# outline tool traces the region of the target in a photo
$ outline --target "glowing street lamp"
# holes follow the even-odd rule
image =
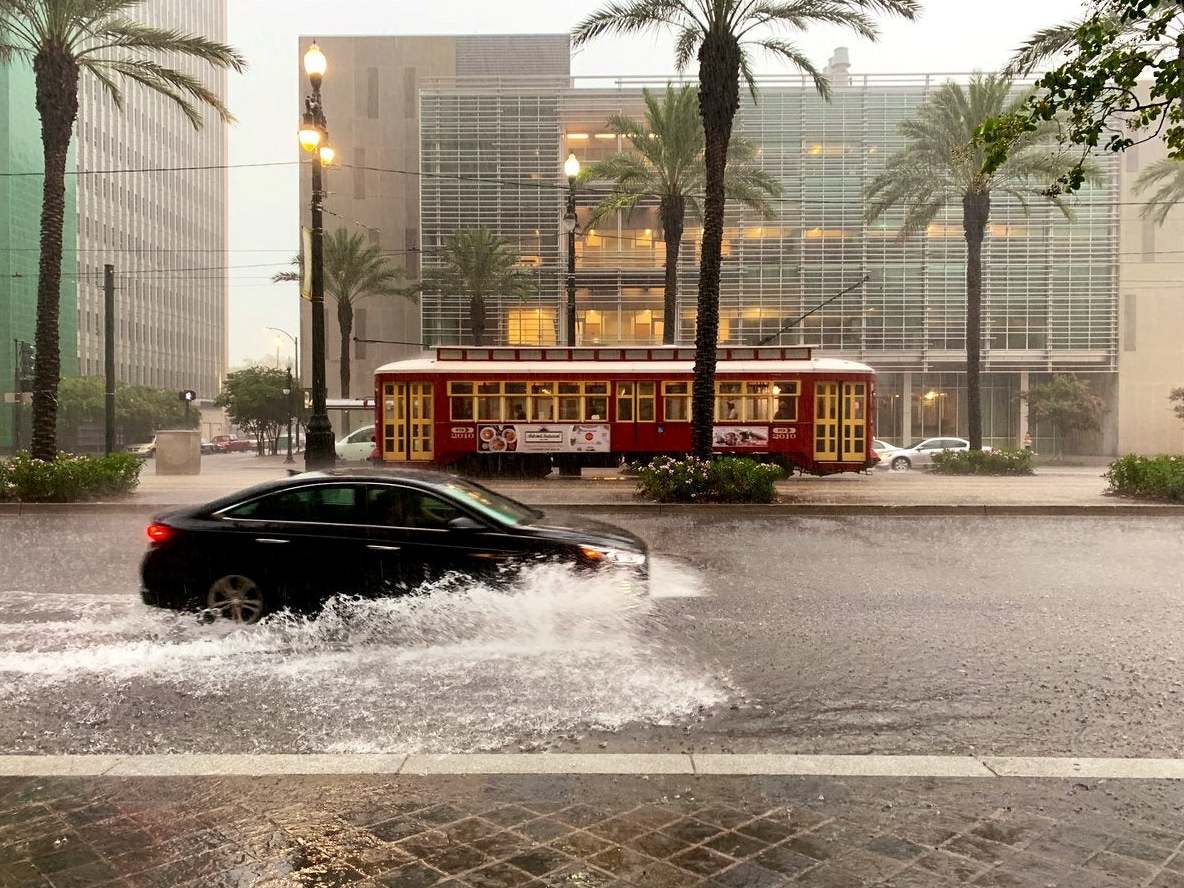
[[[575,275],[577,222],[576,205],[576,182],[580,173],[580,163],[574,152],[569,154],[563,165],[563,170],[568,182],[568,190],[566,212],[563,218],[563,228],[567,235],[566,317],[566,344],[570,347],[576,346],[576,284]]]
[[[312,366],[311,371],[312,409],[307,428],[305,447],[306,468],[310,470],[331,467],[335,461],[334,436],[327,412],[324,298],[323,204],[324,198],[323,167],[333,160],[335,152],[328,143],[328,128],[321,95],[321,87],[328,61],[315,41],[304,55],[304,68],[311,86],[311,95],[307,96],[299,139],[302,148],[312,155],[312,174],[310,236],[311,291],[310,296],[312,342],[311,347]]]

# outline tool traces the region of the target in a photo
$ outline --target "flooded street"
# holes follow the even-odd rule
[[[0,752],[453,752],[478,750],[879,752],[1177,756],[1184,750],[1184,584],[1166,566],[1179,551],[1182,523],[1174,518],[881,518],[738,520],[724,516],[687,521],[670,515],[604,516],[643,535],[657,554],[651,596],[641,596],[608,579],[580,577],[556,566],[532,570],[509,594],[457,579],[408,598],[377,601],[335,600],[316,621],[279,614],[258,627],[241,630],[143,606],[136,595],[143,515],[5,517],[0,528],[26,555],[0,564]]]

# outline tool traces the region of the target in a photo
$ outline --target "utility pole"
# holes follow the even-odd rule
[[[115,403],[116,381],[115,358],[115,304],[114,265],[107,263],[104,267],[104,341],[105,363],[105,452],[109,455],[115,451]]]
[[[21,431],[21,409],[23,397],[22,387],[23,379],[22,365],[23,361],[22,341],[14,337],[13,342],[13,375],[14,383],[13,387],[14,395],[12,411],[12,427],[13,431],[12,444],[12,451],[14,455],[19,451]]]

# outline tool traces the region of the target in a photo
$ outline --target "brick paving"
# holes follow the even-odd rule
[[[776,886],[931,888],[962,884],[1016,888],[1047,886],[1181,888],[1184,884],[1184,785],[1168,781],[1118,781],[778,778],[471,777],[409,778],[199,778],[0,779],[0,888],[107,886],[213,888],[366,886],[476,888],[683,888],[772,888]]]

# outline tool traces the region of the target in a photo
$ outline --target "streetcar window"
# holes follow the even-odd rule
[[[616,420],[622,422],[634,422],[634,398],[635,392],[633,383],[625,382],[620,382],[616,384],[617,394],[617,409]]]
[[[531,383],[530,388],[530,407],[529,416],[532,421],[553,422],[555,418],[555,406],[554,402],[555,384],[547,381],[546,383]]]
[[[717,382],[714,413],[716,421],[733,422],[740,421],[743,416],[743,382]]]
[[[501,382],[482,382],[477,384],[477,419],[483,421],[500,421],[503,417],[502,413]]]
[[[801,386],[797,380],[791,381],[783,380],[774,382],[772,388],[774,403],[774,409],[773,422],[793,422],[798,420],[798,399]]]
[[[663,414],[666,421],[677,421],[682,422],[689,421],[690,415],[690,384],[686,382],[663,382],[663,392],[664,410]]]
[[[579,421],[581,418],[581,398],[577,396],[560,396],[559,401],[559,419],[563,421]]]
[[[770,403],[769,398],[771,386],[766,382],[747,382],[745,387],[744,419],[747,421],[768,422],[770,414]]]
[[[656,417],[655,406],[656,384],[652,382],[642,382],[637,384],[637,421],[642,422],[654,422]]]
[[[584,416],[585,420],[594,421],[606,421],[608,418],[608,400],[607,396],[599,395],[585,398],[585,405]]]
[[[451,420],[459,422],[471,422],[474,418],[474,405],[473,400],[474,384],[470,382],[449,382],[449,389],[450,411]]]

